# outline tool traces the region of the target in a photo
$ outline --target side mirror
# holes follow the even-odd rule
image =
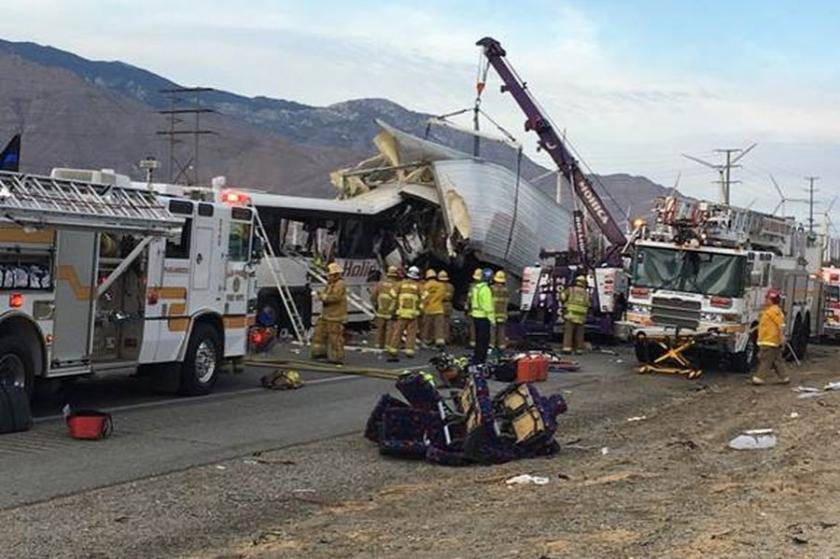
[[[262,238],[254,236],[253,241],[252,240],[251,259],[254,262],[259,262],[264,258],[265,254]]]

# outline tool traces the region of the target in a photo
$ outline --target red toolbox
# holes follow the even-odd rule
[[[517,368],[516,383],[541,382],[547,379],[550,362],[548,357],[541,355],[534,355],[520,358],[517,362]]]

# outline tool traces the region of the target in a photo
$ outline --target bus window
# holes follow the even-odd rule
[[[338,256],[342,258],[370,258],[374,256],[374,246],[375,228],[373,223],[354,219],[347,219],[341,225],[338,242]]]

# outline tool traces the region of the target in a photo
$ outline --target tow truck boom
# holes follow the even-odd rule
[[[612,249],[608,253],[613,253],[626,247],[627,240],[620,226],[612,216],[589,180],[550,122],[528,90],[526,83],[521,80],[506,58],[506,52],[498,41],[489,37],[485,37],[476,43],[481,46],[488,61],[503,81],[502,92],[509,92],[526,115],[525,130],[537,132],[539,139],[539,144],[551,157],[564,175],[571,178],[573,189],[599,228],[612,245]]]

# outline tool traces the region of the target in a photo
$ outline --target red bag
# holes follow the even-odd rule
[[[517,370],[516,383],[541,382],[547,380],[550,361],[548,357],[541,355],[536,355],[532,356],[527,356],[520,358],[517,362]]]
[[[111,415],[107,413],[94,410],[80,410],[71,412],[66,418],[66,420],[71,437],[83,440],[96,440],[104,438],[111,434],[113,430],[113,425]]]

